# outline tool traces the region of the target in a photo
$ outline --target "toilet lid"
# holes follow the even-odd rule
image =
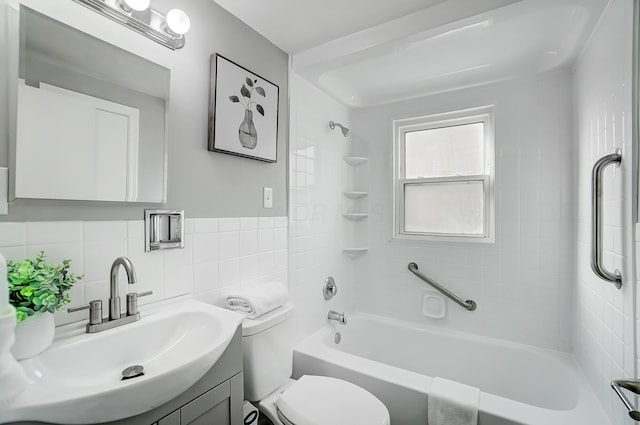
[[[382,402],[366,390],[349,382],[334,378],[321,376],[304,375],[282,394],[277,401],[277,407],[280,414],[284,416],[286,420],[295,425],[352,425],[356,424],[379,425],[389,425],[390,421],[389,412]]]

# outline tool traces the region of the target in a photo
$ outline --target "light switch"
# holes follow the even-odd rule
[[[263,190],[263,207],[266,208],[272,208],[273,206],[273,189],[269,187],[264,187]]]

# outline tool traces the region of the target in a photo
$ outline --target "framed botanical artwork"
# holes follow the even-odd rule
[[[251,71],[218,54],[213,54],[211,58],[211,71],[209,117],[208,150],[269,162],[277,162],[277,152],[279,87]]]

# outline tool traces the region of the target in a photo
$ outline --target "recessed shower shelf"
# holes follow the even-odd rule
[[[367,157],[346,156],[342,159],[350,165],[354,166],[362,164],[368,161]]]
[[[368,248],[366,247],[354,247],[350,248],[344,248],[342,249],[343,253],[349,256],[354,257],[365,254],[368,250]]]
[[[344,213],[343,216],[348,219],[353,220],[361,220],[368,217],[370,215],[367,213]]]
[[[368,195],[368,192],[364,191],[346,191],[342,193],[347,197],[351,199],[359,199],[364,197]]]

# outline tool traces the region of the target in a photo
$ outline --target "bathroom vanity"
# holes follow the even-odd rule
[[[156,408],[135,416],[112,422],[102,422],[106,425],[185,425],[192,424],[241,425],[243,420],[242,416],[243,394],[243,363],[241,330],[238,329],[227,348],[219,359],[205,375],[185,392],[166,403]],[[6,425],[43,425],[45,422],[11,422]],[[145,394],[140,394],[139,399],[130,401],[134,403],[145,403]]]
[[[187,391],[164,405],[135,417],[108,423],[110,425],[140,425],[144,424],[163,425],[196,425],[200,424],[233,425],[242,425],[242,415],[243,395],[242,350],[241,331],[238,330],[224,354],[205,376]]]

